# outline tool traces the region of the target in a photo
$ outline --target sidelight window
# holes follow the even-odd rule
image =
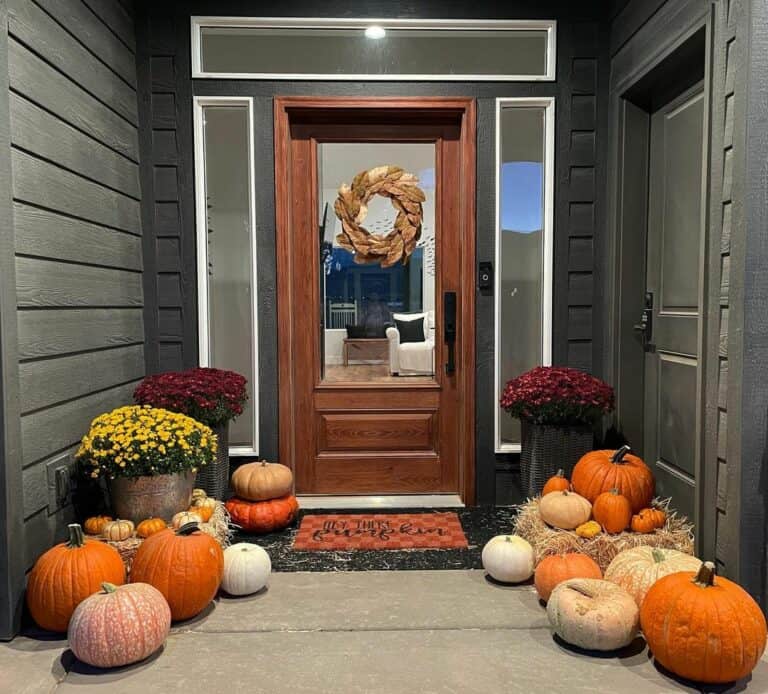
[[[536,366],[551,364],[551,341],[553,222],[554,98],[503,98],[496,101],[496,263],[495,298],[495,426],[497,452],[516,452],[520,450],[521,435],[519,421],[508,416],[498,404],[505,382]]]
[[[242,415],[230,424],[230,453],[235,454],[254,454],[258,452],[258,375],[256,265],[253,183],[253,111],[251,98],[223,97],[196,97],[194,103],[198,289],[199,364],[236,371],[247,378],[249,400]]]

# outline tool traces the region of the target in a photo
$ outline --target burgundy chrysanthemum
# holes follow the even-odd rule
[[[500,402],[501,406],[514,417],[541,424],[590,423],[614,409],[614,389],[599,379],[583,371],[568,367],[537,367],[506,383]]]
[[[162,408],[185,414],[209,426],[217,426],[233,419],[243,412],[243,407],[247,401],[246,380],[243,376],[234,372],[220,369],[204,367],[178,372],[169,372],[145,377],[134,392],[134,399],[137,404],[144,404]]]

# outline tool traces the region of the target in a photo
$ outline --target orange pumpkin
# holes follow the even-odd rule
[[[188,619],[200,613],[210,602],[216,594],[223,575],[224,561],[222,548],[214,538],[199,531],[197,523],[188,523],[177,530],[167,529],[149,536],[138,548],[131,568],[131,581],[148,583],[158,589],[167,600],[174,621]]]
[[[600,524],[607,533],[616,534],[622,532],[627,529],[630,525],[632,517],[632,510],[629,500],[615,489],[601,493],[595,500],[592,510],[594,520]]]
[[[661,528],[665,525],[666,521],[666,513],[661,509],[652,507],[647,509],[641,510],[640,514],[646,513],[651,519],[653,521],[656,528]]]
[[[653,532],[656,528],[652,518],[648,515],[642,512],[632,516],[630,527],[633,532],[645,534]]]
[[[547,480],[542,490],[541,495],[543,496],[551,492],[569,490],[571,485],[567,478],[565,477],[563,469],[559,469],[556,474]]]
[[[99,515],[87,518],[85,521],[83,527],[86,533],[92,535],[100,535],[103,531],[105,525],[113,520],[112,517],[105,515]]]
[[[81,526],[77,524],[69,524],[69,541],[55,546],[43,554],[37,561],[29,576],[26,597],[30,613],[37,624],[44,629],[57,632],[66,632],[71,617],[76,607],[89,596],[100,590],[103,581],[121,586],[125,581],[125,567],[118,551],[104,542],[84,538]]]
[[[571,478],[573,490],[593,503],[601,493],[615,489],[630,501],[632,511],[636,513],[649,505],[653,496],[655,484],[653,475],[649,467],[639,457],[629,453],[629,446],[624,446],[617,451],[607,450],[592,451],[584,455],[575,466]]]
[[[295,518],[299,507],[296,498],[292,495],[287,495],[280,498],[266,501],[250,502],[235,497],[227,501],[225,505],[230,514],[233,522],[247,532],[266,533],[287,527]]]
[[[736,583],[715,575],[715,565],[711,562],[705,562],[697,573],[688,571],[673,573],[658,580],[647,592],[640,611],[641,626],[648,645],[658,663],[680,677],[710,684],[733,682],[747,676],[758,663],[765,649],[768,634],[764,614],[751,596]]]
[[[551,555],[542,559],[535,570],[534,581],[536,590],[540,598],[544,601],[548,601],[551,593],[558,584],[570,578],[602,578],[602,572],[598,564],[587,555],[575,552],[565,554]]]
[[[146,539],[150,536],[167,528],[165,520],[158,518],[149,518],[140,522],[136,529],[136,533],[138,537]]]
[[[199,516],[202,520],[202,522],[208,522],[212,516],[214,508],[210,506],[198,506],[192,505],[188,510],[189,513]]]

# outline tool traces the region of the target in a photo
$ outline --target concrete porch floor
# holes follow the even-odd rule
[[[7,694],[67,693],[77,691],[140,694],[199,691],[308,694],[386,693],[511,692],[687,692],[702,691],[656,670],[641,639],[620,654],[604,657],[574,652],[554,641],[544,613],[532,586],[503,587],[487,582],[482,571],[387,571],[323,573],[273,573],[268,589],[254,596],[239,599],[221,598],[202,616],[174,627],[163,651],[148,661],[116,671],[100,671],[75,661],[64,640],[40,640],[24,636],[0,647],[0,692]],[[763,659],[748,682],[740,682],[733,688],[703,690],[768,692],[768,660]]]

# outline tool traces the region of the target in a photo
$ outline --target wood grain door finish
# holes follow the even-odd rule
[[[475,105],[472,99],[315,98],[289,97],[275,99],[276,199],[278,268],[280,460],[294,470],[297,494],[393,494],[458,493],[467,504],[474,501],[474,427]],[[381,382],[348,382],[323,379],[324,330],[322,323],[320,262],[318,236],[318,147],[325,142],[434,142],[435,152],[435,377],[385,379]],[[443,293],[456,292],[455,371],[447,373],[448,347],[444,340]]]

